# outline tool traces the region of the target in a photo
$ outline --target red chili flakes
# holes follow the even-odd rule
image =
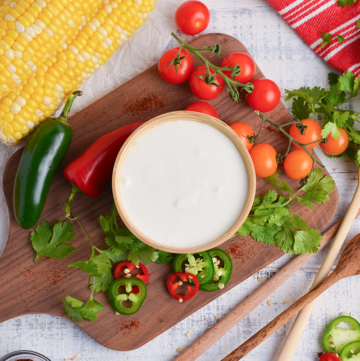
[[[130,331],[134,329],[137,330],[139,329],[140,320],[127,320],[123,321],[118,319],[114,319],[116,320],[111,321],[111,324],[115,326],[118,334],[118,332],[126,331]]]
[[[34,361],[30,359],[17,359],[19,360],[15,360],[18,361]]]
[[[160,96],[156,94],[149,94],[144,97],[139,97],[133,98],[131,102],[126,106],[126,110],[132,114],[133,116],[137,116],[140,115],[145,112],[150,112],[156,110],[156,109],[164,107],[165,103],[165,98],[164,96]]]
[[[233,244],[226,249],[226,251],[234,260],[241,259],[243,263],[246,259],[247,260],[251,259],[253,255],[248,251],[251,251],[251,244],[247,243],[235,243],[237,244]]]

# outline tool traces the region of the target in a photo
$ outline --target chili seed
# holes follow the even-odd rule
[[[178,283],[179,286],[183,285],[183,282],[180,280]]]
[[[177,352],[181,353],[183,350],[180,346],[178,349],[177,347]]]
[[[224,288],[224,284],[223,283],[219,283],[218,285],[219,289],[223,289]]]
[[[183,301],[183,299],[181,298],[179,298],[179,303],[182,303]]]
[[[126,274],[130,273],[130,270],[127,268],[125,268],[124,273]]]

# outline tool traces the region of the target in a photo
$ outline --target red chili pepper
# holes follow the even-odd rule
[[[149,273],[145,265],[141,264],[137,266],[134,264],[130,262],[122,262],[117,265],[114,271],[114,275],[115,279],[117,279],[121,278],[120,274],[123,269],[124,268],[128,269],[129,272],[125,273],[126,274],[122,277],[126,277],[126,275],[131,275],[131,273],[135,268],[139,268],[142,272],[144,274],[138,274],[134,276],[130,276],[132,277],[136,277],[140,279],[147,285],[149,278]],[[138,286],[134,286],[131,292],[135,294],[139,293],[139,289]]]
[[[197,278],[194,274],[182,272],[176,272],[168,279],[167,284],[168,289],[171,296],[178,300],[182,299],[182,301],[186,301],[190,299],[196,295],[198,291],[199,287],[199,282]],[[188,294],[184,296],[180,295],[176,292],[177,287],[181,284],[178,283],[181,281],[175,281],[179,278],[182,282],[185,282],[189,280],[193,281],[194,285],[193,287],[189,285],[187,288],[188,290]]]
[[[101,137],[91,145],[78,157],[69,164],[65,169],[63,173],[64,177],[83,192],[90,198],[96,198],[100,196],[111,179],[116,158],[122,146],[130,135],[145,122],[143,121],[126,125],[116,130]]]

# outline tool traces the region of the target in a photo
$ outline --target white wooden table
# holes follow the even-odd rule
[[[53,361],[72,360],[76,354],[76,361],[145,360],[167,361],[176,356],[178,347],[186,347],[216,322],[214,316],[220,318],[259,286],[258,276],[268,278],[289,260],[289,256],[284,257],[252,277],[139,349],[131,352],[116,352],[99,345],[77,326],[68,320],[47,315],[32,315],[16,318],[0,324],[0,356],[15,350],[26,349],[37,351],[46,355]],[[220,32],[232,35],[244,43],[267,77],[273,79],[280,86],[284,101],[286,89],[327,84],[327,73],[333,69],[314,54],[268,3],[264,0],[203,0],[211,11],[211,21],[206,33]],[[308,290],[325,254],[321,252],[284,284],[271,296],[272,306],[265,301],[236,327],[205,353],[199,360],[218,361],[276,316]],[[324,294],[318,303],[293,359],[299,361],[317,361],[317,353],[322,351],[321,336],[329,321],[343,312],[351,312],[352,316],[360,319],[360,277],[354,277],[340,282]],[[357,183],[356,167],[344,159],[327,159],[319,149],[319,155],[336,182],[340,197],[340,204],[336,220],[344,214],[351,199]],[[274,359],[285,336],[290,327],[289,323],[247,356],[245,360],[262,361],[269,361]],[[157,10],[151,17],[163,22],[168,28],[169,32],[176,29],[173,19],[175,8],[182,0],[158,0]],[[8,231],[7,207],[1,190],[0,199],[0,252],[6,242]],[[161,47],[156,50],[154,56],[149,58],[146,64],[137,65],[137,70],[129,68],[123,78],[130,77],[155,62],[165,47],[172,47],[174,43],[168,43],[170,37],[163,37]],[[14,150],[0,145],[0,179],[1,185],[4,166]],[[360,231],[360,221],[355,221],[347,239],[348,241]],[[360,109],[359,98],[352,103],[353,108]],[[189,338],[184,335],[191,331]]]

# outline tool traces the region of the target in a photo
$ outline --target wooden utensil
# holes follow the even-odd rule
[[[300,255],[294,258],[277,273],[239,304],[228,314],[218,322],[184,351],[173,360],[182,361],[195,360],[199,357],[218,340],[222,337],[251,312],[262,302],[267,298],[281,285],[288,279],[316,254],[309,254]],[[325,232],[322,235],[322,240],[320,249],[324,248],[333,238],[338,230],[344,218],[341,218]],[[360,211],[357,212],[356,218],[360,215]]]
[[[266,339],[287,322],[295,315],[318,297],[335,283],[344,278],[360,274],[360,234],[352,239],[346,247],[341,257],[337,266],[332,274],[313,289],[301,298],[262,329],[243,344],[223,359],[221,361],[236,361],[241,359]]]
[[[353,197],[352,201],[336,236],[327,255],[326,256],[310,289],[312,289],[325,279],[331,270],[333,265],[346,237],[358,211],[360,206],[360,167],[358,170],[358,185]],[[277,361],[290,361],[291,359],[308,321],[316,304],[316,300],[301,311],[297,317],[282,347],[278,356]]]

